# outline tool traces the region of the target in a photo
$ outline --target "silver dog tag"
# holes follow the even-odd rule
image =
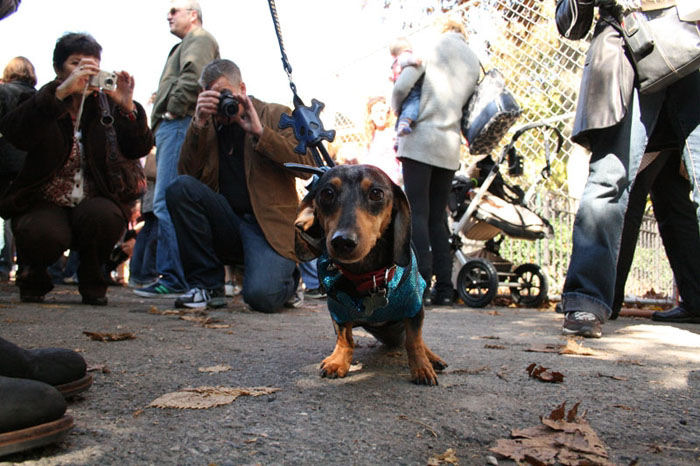
[[[372,315],[376,309],[384,307],[389,303],[386,297],[386,290],[382,290],[376,293],[373,293],[364,298],[362,301],[365,309],[364,316],[368,317]]]

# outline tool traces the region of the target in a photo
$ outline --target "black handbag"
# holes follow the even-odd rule
[[[132,203],[142,197],[147,188],[147,183],[144,169],[138,159],[131,159],[124,157],[119,148],[116,132],[113,126],[114,119],[111,114],[108,101],[104,93],[98,92],[98,102],[101,114],[100,121],[105,128],[106,147],[105,147],[107,172],[105,177],[109,191],[115,199],[123,203]]]
[[[486,154],[492,151],[521,114],[522,110],[512,93],[506,88],[504,76],[495,68],[483,73],[483,78],[478,83],[475,91],[463,109],[461,124],[461,130],[469,145],[470,154]]]
[[[622,23],[612,24],[621,31],[627,48],[630,53],[635,69],[640,93],[644,94],[653,93],[663,89],[676,81],[700,68],[700,31],[696,23],[680,20],[676,6],[660,10],[645,12],[632,12],[623,16]]]

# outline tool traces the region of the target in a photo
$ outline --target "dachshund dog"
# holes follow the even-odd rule
[[[296,222],[297,231],[296,252],[300,260],[310,260],[317,256],[319,279],[326,289],[328,304],[337,336],[335,350],[320,364],[320,376],[330,378],[345,377],[351,365],[354,345],[352,329],[359,325],[385,344],[399,347],[403,342],[407,351],[412,381],[417,384],[438,385],[436,372],[445,369],[448,365],[427,347],[422,338],[424,311],[422,297],[426,284],[418,272],[415,255],[411,247],[411,225],[409,204],[403,191],[382,170],[370,165],[340,165],[327,170],[312,186],[300,205]]]

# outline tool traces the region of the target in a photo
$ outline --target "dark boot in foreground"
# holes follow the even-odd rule
[[[73,426],[73,420],[71,416],[65,415],[66,407],[65,399],[57,389],[45,383],[33,380],[4,377],[0,376],[0,433],[0,457],[46,445],[60,440]]]
[[[47,348],[26,350],[0,337],[0,376],[37,380],[52,385],[57,389],[67,398],[88,389],[92,383],[92,376],[86,373],[86,364],[82,356],[71,350],[59,348]]]

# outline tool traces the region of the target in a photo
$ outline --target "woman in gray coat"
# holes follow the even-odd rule
[[[405,190],[412,210],[412,229],[419,270],[429,287],[434,273],[436,281],[431,298],[432,304],[447,305],[453,302],[453,289],[451,281],[452,263],[446,219],[447,200],[454,172],[460,167],[460,148],[461,144],[460,125],[463,107],[474,92],[479,76],[479,61],[467,44],[462,24],[448,20],[443,29],[443,33],[434,46],[424,56],[424,67],[406,67],[395,83],[392,96],[392,108],[397,111],[415,83],[423,76],[419,114],[410,133],[398,139],[398,156],[401,160]]]

